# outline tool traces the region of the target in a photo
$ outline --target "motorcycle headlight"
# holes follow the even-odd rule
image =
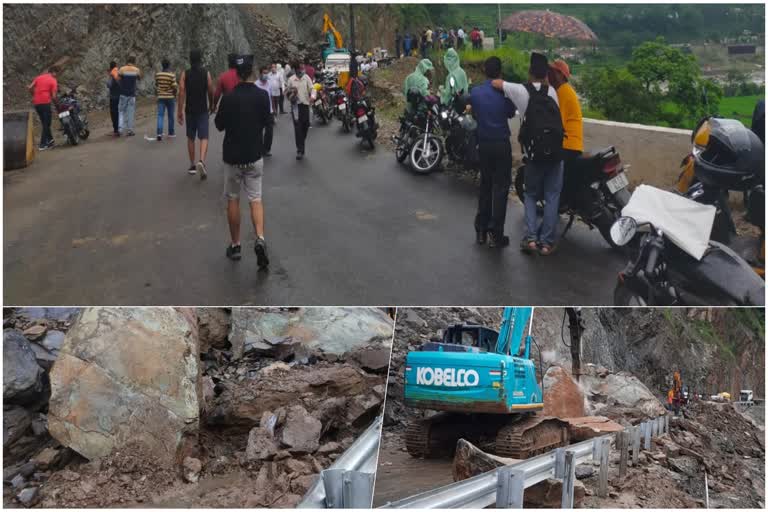
[[[442,119],[447,119],[448,117],[448,113],[446,111],[442,111],[444,112],[441,112],[441,115]]]

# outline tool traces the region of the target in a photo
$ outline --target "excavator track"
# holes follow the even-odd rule
[[[522,420],[506,425],[499,430],[496,437],[496,455],[518,459],[526,459],[549,451],[555,448],[567,445],[569,441],[569,435],[566,423],[554,417],[538,416],[532,416]]]
[[[406,449],[410,455],[417,458],[421,457],[428,458],[431,454],[430,449],[430,432],[431,422],[427,419],[412,420],[406,427],[405,438]]]

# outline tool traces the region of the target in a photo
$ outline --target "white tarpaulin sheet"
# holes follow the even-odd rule
[[[701,204],[674,193],[665,191],[648,185],[640,185],[634,191],[629,202],[622,210],[622,215],[635,219],[638,224],[648,222],[664,232],[665,236],[687,253],[699,261],[707,248],[716,211],[714,206]]]

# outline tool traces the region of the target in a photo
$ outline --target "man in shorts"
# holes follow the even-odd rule
[[[262,200],[263,150],[263,131],[272,121],[269,96],[267,92],[257,87],[253,81],[253,59],[244,55],[237,58],[237,72],[240,82],[232,92],[223,96],[215,118],[216,129],[225,132],[223,144],[223,154],[225,181],[224,193],[227,201],[227,216],[230,230],[231,242],[226,251],[227,257],[235,261],[241,260],[240,225],[240,191],[244,190],[249,202],[251,217],[256,237],[254,248],[257,258],[258,268],[265,269],[269,263],[264,235],[264,216]]]
[[[202,65],[202,53],[196,49],[190,52],[190,68],[182,73],[179,84],[178,117],[179,125],[184,125],[185,115],[187,123],[186,129],[190,166],[187,171],[192,175],[199,173],[201,181],[207,179],[207,172],[205,161],[207,155],[209,132],[208,128],[209,118],[209,106],[213,104],[214,89],[210,73]],[[195,138],[200,139],[200,159],[195,163]]]

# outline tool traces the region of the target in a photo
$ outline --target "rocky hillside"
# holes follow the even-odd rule
[[[226,67],[226,54],[233,52],[254,53],[257,62],[284,61],[306,57],[319,59],[323,14],[328,11],[347,45],[349,34],[349,11],[347,5],[319,4],[158,4],[119,5],[78,4],[74,5],[4,5],[3,14],[4,45],[3,49],[4,109],[26,108],[29,98],[25,87],[37,74],[52,64],[59,64],[64,69],[59,81],[66,88],[80,87],[79,92],[89,107],[105,105],[106,99],[105,79],[109,62],[114,59],[121,65],[129,54],[137,56],[137,65],[149,76],[158,70],[162,59],[168,57],[174,69],[179,71],[187,67],[189,50],[196,47],[203,51],[205,65],[215,74]],[[392,9],[386,5],[360,5],[355,7],[357,48],[393,47]],[[140,94],[153,94],[153,79],[145,79],[140,86]]]
[[[253,53],[259,63],[275,59],[287,60],[303,56],[302,49],[267,17],[249,11],[247,6],[217,4],[75,5],[10,5],[3,9],[4,33],[4,108],[24,106],[28,99],[25,87],[38,72],[55,63],[64,69],[59,81],[68,89],[80,85],[79,91],[88,104],[104,104],[106,100],[105,78],[109,62],[114,59],[121,65],[130,54],[136,55],[138,65],[148,77],[158,70],[162,59],[168,57],[174,69],[179,71],[188,67],[188,54],[191,49],[198,48],[203,52],[205,65],[215,74],[226,68],[226,55],[231,52]],[[153,94],[154,82],[150,77],[140,83],[140,94]]]
[[[585,330],[582,340],[582,367],[590,363],[606,368],[610,372],[629,372],[662,399],[671,384],[672,373],[680,370],[684,381],[693,391],[710,394],[726,390],[735,396],[740,389],[751,389],[762,398],[765,393],[764,313],[760,310],[712,309],[652,309],[584,308],[582,312]],[[407,352],[440,333],[439,329],[460,322],[499,326],[502,308],[399,308],[390,375],[387,409],[397,419],[401,408],[403,366]],[[534,313],[533,335],[541,351],[541,360],[535,346],[531,353],[544,374],[551,366],[561,366],[571,371],[568,322],[563,308],[537,308]]]

